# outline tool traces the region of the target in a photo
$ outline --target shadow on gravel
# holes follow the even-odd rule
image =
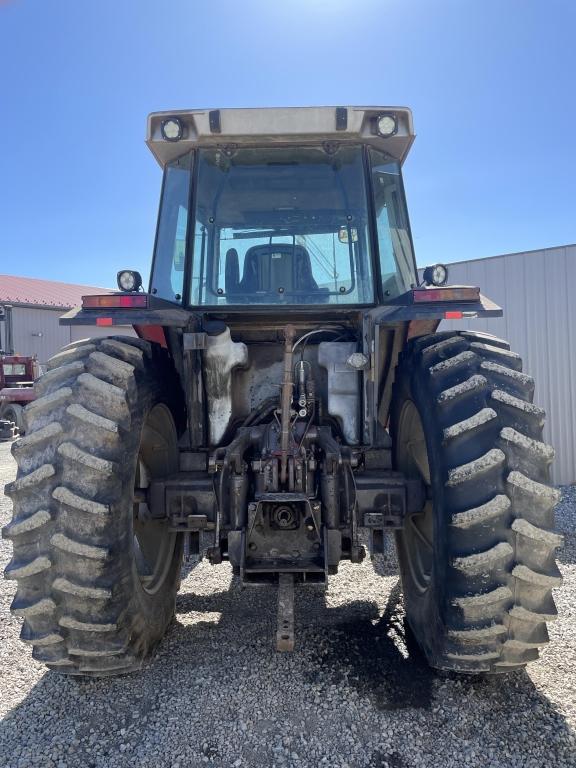
[[[357,619],[350,619],[350,605],[323,609],[332,614],[329,630],[319,635],[317,664],[318,668],[311,681],[316,682],[322,677],[329,676],[331,682],[338,684],[346,683],[371,700],[378,710],[430,709],[435,674],[428,666],[404,619],[401,601],[401,590],[399,582],[390,594],[384,613],[380,617],[376,604],[368,603],[356,605],[364,607]],[[319,604],[316,611],[321,616],[322,608]],[[342,614],[342,621],[337,618],[337,614]]]
[[[378,710],[430,709],[435,674],[428,666],[403,617],[400,583],[391,591],[384,613],[380,615],[377,604],[370,601],[355,601],[336,607],[326,606],[324,591],[313,588],[302,588],[296,595],[296,634],[297,650],[303,650],[309,662],[303,672],[306,682],[316,685],[349,685],[371,700]],[[178,596],[177,613],[197,612],[222,615],[214,633],[224,632],[234,616],[242,615],[241,625],[236,624],[239,636],[243,635],[242,627],[250,623],[251,632],[262,632],[262,639],[272,644],[276,606],[274,589],[256,590],[258,599],[254,600],[250,591],[236,589],[203,596],[188,594]]]
[[[387,753],[381,750],[377,750],[373,754],[366,768],[408,768],[408,763],[396,752]]]

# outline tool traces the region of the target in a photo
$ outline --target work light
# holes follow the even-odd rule
[[[437,264],[425,268],[423,274],[424,283],[428,285],[441,286],[447,282],[448,276],[448,269],[445,265]]]
[[[397,120],[395,115],[385,114],[378,117],[376,122],[378,134],[385,138],[393,135],[397,132]]]
[[[161,131],[164,139],[173,142],[178,141],[182,138],[183,132],[183,127],[181,122],[178,118],[172,117],[161,122]]]
[[[121,291],[130,292],[138,291],[142,285],[142,278],[139,272],[130,270],[124,270],[117,273],[117,282],[118,286]]]

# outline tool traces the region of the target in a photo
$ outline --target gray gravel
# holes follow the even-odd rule
[[[0,738],[0,765],[8,767],[134,766],[178,768],[197,766],[277,766],[378,768],[518,766],[524,768],[576,766],[576,566],[576,488],[568,488],[558,512],[559,528],[566,533],[566,546],[559,557],[566,584],[556,597],[561,618],[551,626],[551,644],[529,671],[484,680],[433,675],[405,634],[395,558],[391,552],[375,564],[343,565],[338,576],[331,578],[327,594],[310,587],[297,592],[297,651],[280,656],[272,650],[277,597],[273,588],[240,590],[226,564],[215,568],[203,562],[187,573],[178,599],[176,620],[153,663],[138,674],[96,682],[58,676],[31,659],[30,650],[18,640],[20,622],[8,614],[15,584],[0,580]],[[3,484],[13,478],[16,469],[7,444],[0,443],[0,525],[8,522],[11,502],[1,494]],[[0,541],[0,568],[10,558],[11,545]]]

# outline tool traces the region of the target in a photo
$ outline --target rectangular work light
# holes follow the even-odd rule
[[[480,291],[478,287],[466,286],[453,286],[449,287],[437,287],[417,288],[412,290],[413,300],[414,303],[444,302],[478,302],[480,299]]]
[[[91,295],[82,297],[82,309],[115,308],[148,308],[148,296],[144,294],[127,295],[115,294],[109,294],[105,295]]]

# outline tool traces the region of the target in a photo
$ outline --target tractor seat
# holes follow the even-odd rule
[[[270,244],[251,247],[246,253],[242,278],[239,283],[239,291],[246,294],[263,293],[278,293],[280,288],[287,293],[295,292],[299,294],[320,291],[319,287],[313,276],[309,254],[303,246],[287,244]]]

